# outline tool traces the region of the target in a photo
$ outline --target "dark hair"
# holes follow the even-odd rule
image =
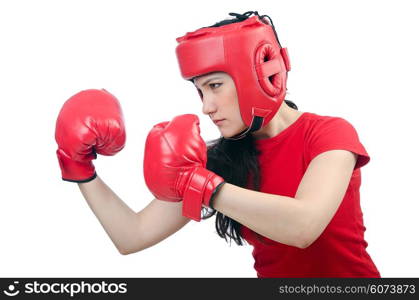
[[[228,183],[241,187],[254,190],[259,192],[260,186],[260,172],[258,158],[259,153],[255,145],[255,138],[249,133],[244,138],[237,140],[227,139],[223,137],[207,142],[207,154],[208,158],[206,168],[222,177]],[[244,238],[241,235],[241,224],[227,216],[211,208],[202,208],[202,218],[207,219],[216,214],[216,230],[218,235],[228,241],[227,238],[235,241],[237,245],[243,245]],[[229,19],[221,21],[209,27],[217,27],[246,20],[252,13],[259,16],[257,12],[247,12],[243,14],[230,13],[236,19]],[[284,102],[291,108],[298,110],[297,105],[288,99]],[[260,240],[260,235],[256,235]]]

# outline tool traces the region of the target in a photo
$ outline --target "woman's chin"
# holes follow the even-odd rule
[[[222,137],[227,138],[232,137],[230,136],[234,136],[230,133],[230,131],[220,128],[219,127],[219,131],[222,136]]]
[[[219,130],[221,134],[224,138],[230,138],[235,136],[243,132],[246,128],[244,127],[238,130],[229,130],[225,128],[219,128]]]

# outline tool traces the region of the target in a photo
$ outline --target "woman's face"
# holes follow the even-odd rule
[[[241,118],[236,89],[233,79],[227,73],[221,72],[216,72],[204,75],[195,78],[194,83],[199,92],[200,93],[203,105],[202,110],[204,114],[208,115],[218,128],[220,131],[223,137],[231,137],[243,131],[246,127]]]

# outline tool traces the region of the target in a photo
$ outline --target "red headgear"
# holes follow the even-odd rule
[[[236,87],[242,120],[249,128],[241,135],[244,136],[247,132],[260,129],[270,121],[278,110],[285,97],[287,73],[290,69],[290,64],[286,48],[281,48],[271,25],[258,14],[243,21],[217,27],[208,27],[199,29],[193,32],[188,32],[185,36],[177,38],[178,44],[176,51],[181,73],[184,78],[189,80],[197,76],[213,72],[227,72],[233,79]]]

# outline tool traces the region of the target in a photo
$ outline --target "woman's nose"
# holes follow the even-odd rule
[[[203,102],[202,110],[203,114],[209,115],[214,113],[216,110],[216,106],[213,97],[204,95],[202,98],[202,104]]]

